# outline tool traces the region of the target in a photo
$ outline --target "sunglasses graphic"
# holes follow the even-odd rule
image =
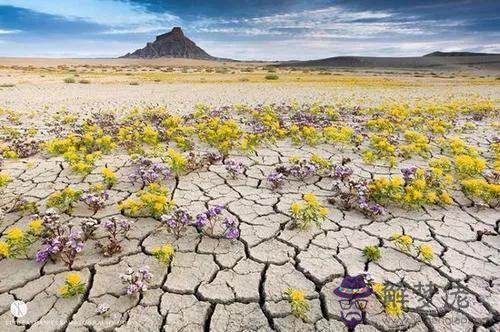
[[[363,310],[366,308],[367,304],[368,301],[359,299],[353,300],[343,299],[345,300],[339,300],[340,305],[342,310],[346,310],[350,309],[354,303],[359,310]]]

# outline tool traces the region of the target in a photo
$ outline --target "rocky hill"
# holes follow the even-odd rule
[[[174,27],[170,32],[163,34],[157,36],[155,41],[147,44],[144,48],[140,49],[122,56],[122,58],[144,58],[148,59],[165,57],[172,58],[185,58],[194,59],[215,60],[215,58],[196,45],[193,41],[186,37],[180,27]]]

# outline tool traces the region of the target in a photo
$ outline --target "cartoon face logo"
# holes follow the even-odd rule
[[[366,315],[365,310],[368,302],[365,298],[372,294],[372,288],[367,287],[363,275],[351,276],[347,275],[342,281],[340,286],[333,291],[339,297],[338,301],[340,306],[340,315],[345,324],[350,328],[354,328],[358,324],[362,323]]]

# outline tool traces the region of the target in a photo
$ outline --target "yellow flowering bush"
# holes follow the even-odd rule
[[[356,135],[354,129],[350,127],[346,126],[340,127],[331,126],[323,128],[323,136],[328,143],[333,144],[339,143],[344,144],[353,144],[358,143],[362,140],[362,136]]]
[[[242,134],[242,132],[237,122],[233,120],[222,120],[217,117],[206,119],[198,123],[196,127],[199,139],[213,147],[217,148],[221,153],[227,156],[230,150],[236,146]]]
[[[166,161],[170,169],[178,176],[184,172],[186,171],[186,169],[188,162],[186,158],[180,153],[172,149],[168,149],[166,157]]]
[[[398,233],[394,233],[391,237],[391,241],[402,251],[410,253],[409,252],[411,251],[413,243],[413,238],[409,235],[403,235]]]
[[[432,246],[425,244],[423,244],[418,247],[418,253],[422,258],[422,259],[426,261],[430,261],[433,260],[434,256],[433,250]]]
[[[106,187],[110,188],[115,184],[117,180],[117,176],[115,172],[109,168],[108,167],[104,167],[101,172],[103,177],[103,182],[108,186]]]
[[[44,148],[51,154],[62,155],[69,164],[72,170],[78,173],[85,175],[91,172],[95,161],[101,157],[103,153],[108,153],[116,148],[116,144],[111,136],[104,134],[104,130],[96,126],[90,125],[83,125],[83,134],[70,133],[66,137],[53,139],[48,141],[43,144]]]
[[[9,258],[16,258],[20,256],[27,256],[29,247],[34,243],[41,230],[41,222],[40,225],[36,224],[30,224],[28,231],[24,231],[24,230],[18,227],[14,227],[8,230],[5,234],[5,241],[0,241],[0,257]]]
[[[328,213],[328,209],[320,205],[318,201],[316,196],[312,193],[308,193],[304,195],[302,202],[295,202],[291,204],[290,208],[290,212],[294,221],[294,226],[301,230],[305,230],[309,228],[311,224],[315,224],[318,228],[323,220],[324,221]]]
[[[289,135],[292,140],[293,144],[301,144],[304,142],[309,145],[313,146],[318,144],[321,138],[320,134],[316,128],[311,126],[305,125],[301,127],[295,124],[290,127],[289,131]]]
[[[426,158],[429,154],[430,150],[429,139],[424,135],[418,132],[409,130],[404,133],[404,137],[407,143],[399,146],[401,153],[404,158],[409,159],[412,155],[416,154]]]
[[[290,305],[292,312],[292,314],[296,317],[304,320],[308,320],[308,316],[310,309],[309,303],[305,297],[305,294],[303,290],[299,289],[292,288],[288,288],[285,293],[285,295]]]
[[[11,183],[12,179],[9,175],[0,172],[0,188],[6,186],[10,181]]]
[[[446,175],[438,168],[427,171],[421,168],[410,168],[402,170],[408,178],[404,180],[402,176],[393,176],[392,178],[384,177],[380,177],[374,180],[368,185],[370,198],[383,205],[391,203],[399,205],[416,206],[427,204],[451,204],[452,200],[446,189],[452,183],[453,179],[450,175]]]
[[[75,272],[70,272],[65,278],[64,286],[62,286],[59,290],[60,296],[64,298],[67,298],[76,296],[84,293],[86,288],[86,286],[81,280],[81,278],[79,274]]]
[[[486,161],[482,158],[473,156],[465,155],[457,155],[455,158],[455,168],[458,174],[462,177],[472,177],[478,175],[482,173],[486,166]]]
[[[168,265],[170,265],[172,259],[175,253],[175,252],[174,248],[170,245],[165,245],[161,247],[156,247],[152,249],[152,253],[155,258],[162,263]]]
[[[48,198],[47,203],[47,207],[53,208],[57,208],[61,213],[67,212],[71,210],[73,206],[73,204],[79,200],[82,194],[82,190],[76,190],[70,187],[66,187],[63,191],[57,191],[51,194]]]
[[[499,204],[500,196],[500,184],[496,183],[490,183],[483,178],[476,179],[470,179],[462,180],[461,183],[462,190],[469,198],[473,199],[478,198],[488,204],[495,206]]]
[[[119,208],[132,216],[143,215],[151,215],[157,218],[169,211],[175,206],[175,202],[168,197],[168,190],[157,183],[150,183],[146,188],[138,192],[136,199],[130,198],[120,203],[119,204]]]
[[[177,115],[171,115],[166,118],[162,123],[163,129],[164,129],[163,134],[166,139],[174,141],[180,149],[185,150],[189,150],[193,148],[194,143],[192,139],[192,135],[193,135],[196,129],[192,126],[186,126],[183,118]]]
[[[390,143],[387,137],[382,136],[373,134],[370,137],[370,142],[369,149],[364,151],[362,154],[362,158],[366,163],[371,164],[375,162],[376,160],[380,160],[387,163],[392,167],[397,164],[397,160],[395,156],[396,146]]]

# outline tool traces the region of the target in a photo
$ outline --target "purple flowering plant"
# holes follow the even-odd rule
[[[187,228],[191,223],[193,218],[187,211],[180,208],[176,208],[169,214],[165,214],[160,217],[161,221],[166,225],[168,232],[173,234],[178,239],[185,232]]]
[[[83,191],[80,197],[80,201],[84,203],[96,214],[100,209],[104,207],[106,202],[109,198],[109,193],[105,190],[101,190],[100,186],[95,186],[97,187],[87,189]]]
[[[163,180],[172,176],[172,171],[160,163],[154,162],[150,159],[140,156],[135,163],[137,166],[136,173],[129,175],[129,179],[133,182],[141,181],[143,184],[158,183]]]
[[[244,163],[242,161],[238,161],[233,159],[227,159],[224,161],[224,165],[226,170],[231,177],[232,179],[236,179],[239,175],[243,173],[246,167]]]
[[[142,266],[136,273],[132,268],[128,268],[126,272],[120,275],[120,280],[121,278],[122,283],[126,285],[126,291],[127,295],[132,295],[142,293],[148,290],[148,284],[153,279],[153,275],[150,271],[148,266]]]
[[[42,216],[43,225],[44,229],[42,233],[43,234],[42,247],[36,254],[36,262],[44,262],[50,259],[54,260],[61,259],[71,270],[77,256],[83,249],[84,240],[82,231],[66,223],[60,222],[60,217],[54,210],[50,209]]]
[[[117,253],[121,252],[122,248],[121,242],[125,239],[127,234],[130,230],[134,222],[128,220],[124,218],[111,217],[110,220],[106,221],[103,225],[104,230],[107,234],[106,238],[107,242],[106,243],[98,242],[96,243],[96,247],[100,248],[104,256],[109,257]]]

